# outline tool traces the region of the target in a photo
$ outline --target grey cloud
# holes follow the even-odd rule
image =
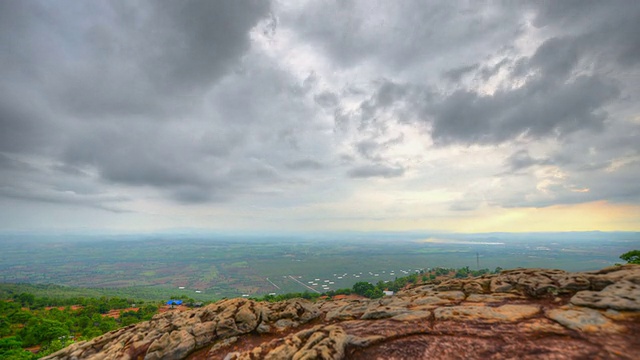
[[[309,159],[303,159],[305,160],[300,160],[292,162],[290,162],[286,164],[287,168],[294,170],[319,170],[325,168],[326,166],[322,163],[315,160]]]
[[[399,177],[404,175],[405,169],[399,166],[393,167],[385,165],[379,165],[368,165],[356,167],[348,171],[348,176],[352,178],[375,178],[373,177],[390,178]]]
[[[640,14],[640,7],[636,1],[614,6],[600,2],[567,2],[554,3],[536,3],[532,8],[536,11],[535,26],[553,29],[560,35],[545,40],[530,58],[505,58],[492,68],[485,65],[477,70],[479,78],[487,80],[506,64],[514,63],[510,76],[514,80],[525,82],[520,88],[501,87],[493,95],[482,95],[472,90],[458,90],[446,96],[425,112],[428,121],[433,121],[433,137],[440,144],[451,142],[468,143],[500,143],[523,135],[533,138],[565,136],[581,129],[602,129],[607,118],[605,106],[619,100],[626,84],[620,72],[626,70],[613,68],[612,64],[624,62],[628,66],[640,61],[640,24],[636,20]],[[468,70],[463,68],[451,68],[452,73]]]
[[[336,130],[346,129],[349,123],[355,123],[362,134],[366,134],[374,139],[384,135],[391,122],[408,123],[414,122],[420,118],[426,104],[430,102],[434,94],[427,86],[420,86],[408,83],[400,83],[384,79],[373,81],[374,91],[369,97],[361,102],[356,110],[348,112],[337,109],[335,115]],[[392,116],[390,121],[383,116],[387,114]]]
[[[372,139],[368,139],[360,141],[355,144],[355,147],[358,153],[364,158],[369,160],[378,161],[382,160],[381,152],[394,146],[395,145],[402,144],[404,141],[404,134],[401,134],[394,138],[389,139],[384,141],[377,141]]]
[[[619,94],[619,90],[613,84],[595,76],[580,76],[573,81],[559,84],[551,79],[543,78],[531,81],[521,88],[514,90],[501,90],[492,95],[481,95],[472,91],[458,90],[433,107],[433,137],[439,143],[444,144],[452,142],[469,143],[499,143],[524,135],[535,139],[548,136],[560,137],[576,131],[586,129],[599,130],[607,116],[602,107]]]
[[[95,183],[87,174],[78,169],[72,169],[65,165],[43,166],[31,163],[0,153],[0,197],[55,204],[63,204],[100,209],[112,212],[125,212],[123,205],[132,199],[125,196],[111,194],[103,190],[104,184]]]
[[[533,4],[537,10],[533,25],[540,27],[548,28],[558,31],[566,31],[578,33],[585,47],[589,47],[591,51],[597,52],[602,59],[612,59],[619,64],[625,66],[636,66],[640,60],[640,25],[637,20],[640,15],[640,4],[636,1],[622,1],[611,3],[596,1],[577,1],[573,0],[558,2],[538,2]]]
[[[377,142],[369,140],[359,141],[355,146],[359,154],[365,158],[372,160],[380,160],[380,156],[376,154],[378,149],[380,145]]]
[[[192,149],[177,149],[172,146],[183,146],[180,139],[165,137],[156,130],[152,133],[140,127],[136,128],[119,128],[114,127],[92,128],[91,132],[77,138],[68,146],[64,155],[64,159],[67,163],[82,166],[95,166],[105,180],[133,185],[172,186],[170,185],[189,184],[198,185],[204,183],[203,179],[198,178],[190,168],[189,155],[195,155]]]
[[[0,172],[12,171],[17,170],[32,170],[33,168],[32,166],[22,161],[15,159],[4,154],[0,152]]]
[[[487,81],[488,80],[497,74],[502,68],[511,64],[511,59],[507,58],[503,58],[501,61],[496,64],[492,66],[482,66],[480,69],[480,77],[483,81]]]
[[[442,76],[452,82],[458,82],[461,78],[467,74],[471,73],[478,69],[481,66],[478,64],[471,64],[473,65],[468,65],[455,68],[448,70]]]
[[[12,70],[13,74],[23,73],[23,78],[35,81],[29,67],[37,67],[39,76],[46,74],[46,82],[32,84],[45,92],[57,106],[75,116],[90,117],[109,115],[130,115],[151,114],[159,117],[173,111],[187,99],[222,76],[249,47],[248,31],[269,12],[270,4],[266,1],[235,1],[139,2],[133,3],[116,1],[107,3],[84,3],[67,6],[47,7],[35,2],[29,2],[29,8],[20,7],[6,16],[22,15],[23,28],[10,43],[20,42],[20,50],[8,55],[17,63],[19,54],[28,54],[30,59],[20,71]],[[44,38],[48,39],[53,52],[44,58],[39,52]],[[74,16],[85,17],[85,22],[75,21]],[[44,21],[48,24],[48,29],[38,25]],[[73,8],[73,12],[64,9]]]
[[[337,95],[333,93],[328,91],[325,91],[321,93],[314,96],[314,99],[317,104],[324,108],[333,108],[337,106],[339,102]]]
[[[527,61],[521,62],[529,70],[539,70],[544,78],[561,80],[566,79],[578,62],[580,58],[581,54],[580,44],[573,38],[568,37],[560,38],[555,37],[545,41],[538,48],[533,56]]]
[[[435,1],[417,1],[388,2],[348,1],[331,3],[321,2],[310,2],[302,13],[315,16],[292,16],[281,20],[283,24],[292,23],[303,39],[317,44],[340,66],[353,67],[366,60],[374,61],[382,67],[398,70],[410,67],[417,62],[423,64],[431,59],[433,54],[459,53],[481,49],[479,44],[504,42],[518,30],[517,14],[522,11],[522,6],[513,6],[503,3],[499,6],[489,3],[482,3],[481,7],[474,3],[462,4],[457,2]],[[479,12],[480,7],[491,11]]]
[[[76,194],[69,191],[41,190],[28,189],[17,187],[0,187],[0,196],[10,198],[38,202],[57,204],[71,205],[98,209],[116,213],[122,213],[131,212],[117,205],[121,203],[132,200],[126,197],[117,196],[99,195]]]
[[[103,124],[94,124],[76,129],[77,135],[64,148],[63,160],[67,164],[79,167],[89,166],[95,169],[104,181],[138,187],[152,187],[172,200],[184,203],[226,202],[274,187],[283,187],[287,179],[280,174],[278,167],[312,167],[311,163],[291,164],[291,157],[313,144],[304,126],[312,123],[311,108],[304,107],[305,94],[296,90],[296,80],[273,64],[262,61],[244,72],[230,74],[208,92],[211,110],[205,116],[199,112],[187,113],[185,121],[156,122],[152,119],[138,119],[132,122],[127,119],[114,119]],[[247,55],[246,62],[258,61],[251,55]],[[303,125],[300,119],[306,119]]]
[[[368,1],[312,2],[290,6],[262,1],[115,2],[80,2],[8,1],[0,3],[0,53],[0,195],[14,199],[124,210],[130,199],[117,194],[137,194],[188,204],[226,202],[252,203],[257,198],[292,193],[291,187],[337,177],[334,171],[344,171],[350,179],[401,178],[409,167],[404,157],[424,135],[425,149],[435,141],[439,146],[519,142],[518,149],[540,139],[556,138],[560,151],[547,153],[521,151],[505,156],[504,167],[519,181],[503,198],[494,194],[495,204],[513,195],[514,203],[547,204],[585,199],[632,198],[638,193],[631,176],[638,166],[632,161],[639,144],[632,129],[623,129],[617,107],[626,95],[627,117],[637,113],[634,92],[628,91],[638,65],[638,2],[614,3],[464,3],[445,1],[372,2]],[[541,165],[558,166],[574,181],[549,188],[552,198],[526,197],[536,191],[534,177],[527,177]],[[550,37],[529,57],[520,57],[516,43],[532,13],[540,34]],[[489,79],[500,83],[492,94],[462,87]],[[451,209],[464,210],[477,206],[477,199],[464,198]],[[403,132],[412,143],[398,152],[388,151],[404,141]],[[319,57],[308,63],[304,61],[308,50]],[[466,82],[459,85],[443,81],[443,77]],[[611,173],[611,167],[624,159],[624,165]],[[351,191],[347,180],[338,191]],[[582,186],[592,189],[589,193],[575,192]],[[307,196],[295,200],[301,204],[313,197]],[[326,193],[336,193],[333,183]],[[283,59],[279,54],[296,54]]]
[[[47,110],[41,103],[40,98],[28,97],[29,93],[22,92],[20,87],[0,83],[0,151],[15,152],[37,152],[47,147],[56,136],[55,128],[48,120],[47,116]]]
[[[505,207],[533,206],[542,207],[560,204],[571,204],[598,201],[626,203],[634,203],[640,200],[640,184],[635,179],[640,168],[640,128],[637,124],[617,122],[612,124],[601,133],[593,134],[571,134],[558,149],[550,151],[542,157],[534,158],[525,150],[518,151],[508,158],[505,164],[511,171],[496,176],[503,184],[489,196],[495,204]],[[526,171],[529,167],[538,165],[545,166],[553,171],[562,173],[561,177],[550,176],[551,182],[544,186],[544,192],[537,188],[541,180],[531,171]],[[512,191],[504,192],[505,187]]]
[[[507,158],[506,162],[509,168],[515,171],[528,168],[534,165],[545,164],[547,161],[543,159],[536,159],[532,157],[527,150],[519,150]]]

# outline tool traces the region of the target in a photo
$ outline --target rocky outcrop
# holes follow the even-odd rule
[[[264,303],[243,299],[232,299],[218,302],[204,308],[183,312],[168,312],[157,315],[151,320],[111,332],[87,342],[76,343],[45,358],[52,359],[94,359],[98,360],[119,359],[139,359],[154,360],[158,359],[173,360],[184,359],[196,350],[250,333],[269,333],[275,331],[282,331],[299,326],[319,317],[321,314],[316,305],[302,299],[296,299],[278,303]]]
[[[640,265],[624,265],[592,272],[572,273],[559,270],[537,269],[516,269],[472,279],[451,279],[435,284],[418,284],[393,296],[380,299],[321,300],[315,303],[299,299],[278,303],[257,302],[244,299],[224,300],[200,309],[184,312],[169,312],[155,316],[152,320],[112,332],[87,342],[77,343],[44,359],[223,359],[234,360],[257,359],[508,359],[512,358],[559,359],[633,359],[640,351]]]

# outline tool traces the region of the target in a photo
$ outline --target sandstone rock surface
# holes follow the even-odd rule
[[[590,272],[575,273],[545,269],[515,269],[477,278],[445,280],[437,284],[417,284],[392,296],[379,299],[322,300],[314,303],[300,299],[276,303],[258,302],[245,299],[224,300],[200,309],[160,314],[148,321],[111,332],[87,342],[79,342],[45,358],[49,360],[102,359],[177,359],[201,360],[212,359],[242,360],[249,359],[531,359],[637,359],[640,349],[640,265],[623,265]]]

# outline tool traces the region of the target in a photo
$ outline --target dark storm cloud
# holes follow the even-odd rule
[[[573,72],[579,63],[585,52],[573,38],[552,38],[542,44],[531,58],[521,59],[513,72],[514,77],[527,77],[524,85],[515,89],[500,89],[490,95],[484,95],[472,90],[458,90],[447,96],[433,107],[433,138],[441,143],[459,142],[466,143],[500,143],[523,135],[533,138],[539,138],[549,136],[560,137],[576,131],[585,129],[600,130],[608,114],[602,108],[621,93],[615,82],[597,74],[574,76]]]
[[[600,130],[607,118],[605,107],[620,97],[622,91],[610,66],[610,59],[615,58],[618,63],[634,64],[634,54],[639,53],[640,22],[635,21],[640,15],[638,2],[623,2],[615,6],[599,2],[583,4],[579,2],[508,4],[489,4],[462,6],[458,3],[422,3],[404,2],[395,5],[349,1],[333,6],[310,5],[320,15],[296,26],[306,39],[322,44],[335,62],[348,68],[367,60],[379,61],[379,68],[391,69],[396,64],[408,65],[416,61],[429,64],[430,58],[422,52],[438,53],[441,57],[450,53],[452,62],[459,62],[455,57],[461,48],[476,49],[475,57],[505,55],[496,64],[467,63],[444,70],[441,75],[455,83],[465,76],[486,81],[505,69],[508,74],[507,80],[492,94],[481,93],[474,89],[459,89],[451,93],[444,93],[432,101],[427,97],[413,102],[406,112],[395,112],[401,120],[416,117],[432,126],[432,136],[437,143],[443,145],[452,143],[479,144],[499,143],[525,136],[532,138],[559,137],[584,129]],[[377,88],[375,96],[360,105],[361,130],[384,130],[377,117],[378,111],[415,96],[415,92],[402,92],[404,84],[388,81]],[[521,13],[533,11],[535,26],[551,29],[558,34],[545,40],[531,57],[519,57],[507,49],[523,28]],[[317,23],[329,18],[335,19],[334,26],[328,28]],[[346,113],[341,112],[335,117],[338,127],[343,125]],[[420,84],[417,79],[416,85],[425,89],[435,89],[432,84]],[[367,5],[370,11],[362,18],[359,10]],[[493,40],[491,47],[483,46],[486,39]],[[522,86],[514,87],[508,82],[521,82]],[[413,31],[403,30],[403,26],[411,26]],[[439,29],[437,36],[428,31]],[[411,44],[410,50],[403,44]]]
[[[249,47],[248,30],[269,11],[269,1],[246,1],[126,2],[53,4],[30,1],[4,3],[3,16],[10,19],[3,43],[8,44],[9,51],[3,52],[5,67],[14,77],[21,73],[19,80],[34,81],[33,85],[44,91],[57,106],[68,111],[71,115],[85,117],[142,114],[167,115],[194,92],[200,90],[224,74]],[[77,21],[79,17],[87,21]]]
[[[249,47],[248,30],[269,11],[269,1],[230,1],[144,2],[72,3],[68,4],[31,1],[2,2],[0,40],[2,44],[0,72],[2,76],[0,114],[2,129],[2,148],[16,150],[20,147],[28,148],[37,143],[42,144],[43,133],[50,133],[53,127],[61,130],[58,118],[67,115],[88,121],[97,116],[118,117],[130,115],[151,114],[159,119],[175,116],[176,107],[189,108],[194,91],[201,90],[223,75]],[[17,91],[20,97],[12,96]],[[64,110],[65,114],[54,112]]]
[[[270,3],[261,1],[198,1],[176,2],[159,2],[137,3],[138,8],[129,3],[115,3],[110,12],[112,23],[101,21],[86,29],[81,39],[84,55],[77,62],[77,67],[66,73],[66,79],[61,90],[61,102],[67,104],[73,113],[91,115],[109,114],[113,115],[115,111],[124,114],[159,114],[158,111],[176,111],[172,107],[188,99],[195,92],[203,89],[228,71],[231,65],[248,49],[249,43],[248,31],[257,21],[268,13]]]
[[[473,91],[462,90],[456,91],[434,107],[433,138],[440,143],[498,143],[524,135],[533,138],[539,138],[547,136],[563,136],[569,133],[584,129],[599,130],[606,118],[606,112],[600,108],[618,95],[619,91],[614,85],[596,76],[581,76],[566,84],[549,84],[546,78],[531,82],[519,89],[510,91],[499,91],[492,95],[481,95]]]
[[[52,171],[66,179],[73,176],[86,182],[83,186],[97,187],[116,183],[165,189],[172,198],[194,202],[197,194],[204,199],[222,199],[239,179],[224,179],[230,173],[217,158],[227,156],[241,141],[235,129],[218,129],[214,126],[200,126],[188,117],[199,116],[192,111],[202,100],[202,93],[231,71],[249,48],[249,30],[270,12],[270,2],[246,1],[127,2],[115,1],[104,3],[52,3],[35,1],[3,2],[0,6],[0,78],[0,152],[37,155],[56,165],[32,165],[37,171],[19,174],[21,178],[34,180],[3,192],[5,196],[50,202],[82,202],[83,192],[78,192],[76,198],[57,194],[56,185],[43,174]],[[94,180],[85,176],[85,168],[96,169],[99,178]],[[107,201],[107,197],[87,196],[87,203]],[[28,186],[37,186],[49,191],[40,196]],[[211,167],[214,171],[202,171],[203,167]]]
[[[377,164],[372,165],[368,165],[356,167],[348,171],[348,176],[352,178],[373,178],[377,177],[384,178],[392,178],[399,177],[404,175],[405,169],[401,167],[394,167],[385,165]]]
[[[588,45],[595,45],[602,50],[607,50],[601,54],[608,59],[612,59],[622,66],[634,66],[640,62],[640,25],[637,20],[640,13],[640,2],[629,0],[618,1],[613,3],[597,1],[589,1],[569,0],[571,1],[548,2],[536,2],[534,6],[538,9],[533,25],[540,27],[549,27],[555,30],[561,30],[578,31]]]

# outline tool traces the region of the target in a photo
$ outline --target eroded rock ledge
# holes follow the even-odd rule
[[[499,274],[467,279],[451,279],[435,284],[420,284],[392,296],[374,300],[324,300],[313,303],[300,299],[277,303],[256,302],[244,299],[224,300],[200,309],[183,312],[170,312],[158,315],[151,320],[111,332],[87,342],[79,342],[44,359],[189,359],[193,360],[210,359],[244,360],[253,359],[581,359],[586,358],[609,359],[634,359],[640,352],[640,265],[623,265],[592,272],[570,273],[561,270],[533,269],[506,270]]]

